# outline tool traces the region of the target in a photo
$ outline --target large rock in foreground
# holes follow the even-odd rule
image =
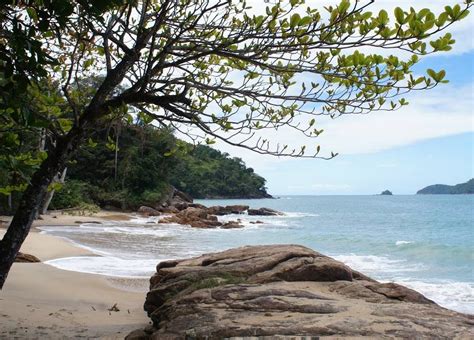
[[[333,259],[301,246],[289,245],[240,247],[219,253],[206,255],[192,259],[162,262],[157,267],[157,271],[151,279],[151,286],[145,302],[145,309],[153,322],[153,327],[131,333],[128,339],[181,339],[186,337],[216,339],[227,337],[258,336],[321,336],[389,338],[474,338],[473,317],[444,309],[415,291],[393,283],[379,283]]]

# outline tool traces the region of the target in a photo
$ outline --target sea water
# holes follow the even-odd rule
[[[222,216],[221,220],[235,220],[239,217],[246,228],[239,229],[199,229],[173,224],[156,224],[157,218],[139,218],[126,222],[112,222],[104,224],[85,224],[69,227],[43,227],[43,232],[63,237],[91,250],[98,255],[58,259],[47,262],[52,265],[63,269],[115,276],[148,277],[153,273],[157,263],[162,260],[184,258],[244,245],[271,244],[301,244],[341,261],[353,268],[383,282],[397,282],[419,291],[443,306],[459,311],[474,314],[474,195],[418,195],[414,196],[283,196],[278,199],[248,200],[200,200],[196,202],[208,205],[244,204],[254,207],[266,207],[285,212],[285,216],[259,216],[237,215]],[[259,219],[264,224],[251,224]]]

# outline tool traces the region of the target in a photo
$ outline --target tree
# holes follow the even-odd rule
[[[310,152],[305,147],[295,148],[285,145],[272,145],[269,140],[259,135],[262,130],[289,126],[315,138],[321,133],[314,117],[325,114],[334,117],[346,114],[361,114],[379,110],[393,110],[408,103],[400,95],[414,90],[429,89],[444,81],[445,71],[428,70],[428,76],[415,77],[411,70],[418,60],[418,55],[449,50],[454,42],[449,33],[439,34],[454,22],[466,17],[473,0],[451,7],[436,15],[429,10],[396,9],[393,16],[382,10],[377,13],[368,12],[373,1],[342,0],[339,5],[322,8],[305,8],[302,0],[268,0],[266,9],[252,10],[244,0],[186,0],[100,1],[96,2],[52,0],[8,3],[1,8],[2,80],[14,84],[17,76],[31,84],[47,74],[60,81],[62,94],[72,115],[69,126],[56,134],[56,143],[29,182],[6,234],[0,244],[0,287],[5,281],[7,274],[54,176],[62,171],[80,145],[87,139],[97,122],[109,118],[117,112],[135,112],[147,122],[170,126],[194,139],[212,143],[217,139],[258,153],[282,156],[332,158],[320,156],[320,147]],[[79,105],[82,99],[74,96],[73,89],[80,79],[95,75],[103,77],[100,84],[84,105]],[[405,59],[381,54],[381,50],[406,51],[410,56]],[[17,104],[11,113],[9,101],[2,112],[8,119],[21,110]],[[373,53],[367,54],[356,49],[371,46]],[[27,45],[18,43],[28,40],[33,50],[27,53]],[[5,99],[13,98],[3,85]],[[48,129],[52,131],[54,123],[46,120]]]

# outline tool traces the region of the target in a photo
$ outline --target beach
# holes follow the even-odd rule
[[[43,263],[15,263],[0,296],[0,338],[66,338],[74,337],[97,338],[122,338],[132,330],[141,329],[151,322],[143,310],[149,279],[160,261],[188,258],[245,245],[301,244],[329,256],[383,283],[398,283],[416,290],[443,307],[463,313],[474,314],[474,284],[471,279],[472,267],[470,260],[472,246],[471,215],[472,197],[426,197],[412,196],[380,197],[372,196],[336,197],[304,197],[292,196],[274,200],[204,200],[198,202],[208,205],[247,204],[253,207],[265,206],[282,211],[285,215],[271,216],[251,216],[247,214],[220,216],[221,221],[240,219],[244,227],[236,229],[203,229],[182,225],[157,223],[160,217],[146,217],[134,214],[101,211],[91,216],[71,216],[53,212],[36,221],[21,251],[38,257]],[[0,238],[5,230],[10,218],[0,216]]]
[[[75,337],[113,339],[122,339],[131,330],[145,326],[150,322],[143,309],[143,304],[147,287],[147,280],[111,278],[105,276],[62,270],[43,263],[14,263],[5,285],[0,294],[0,338],[23,338],[58,339]],[[78,225],[77,221],[104,221],[112,219],[126,219],[126,214],[101,213],[92,217],[55,214],[36,221],[21,250],[22,252],[34,255],[43,261],[72,256],[95,256],[89,251],[79,247],[64,239],[48,235],[40,234],[36,227],[43,225]],[[109,311],[116,304],[118,311]],[[1,228],[0,237],[4,235],[5,229]],[[1,217],[1,221],[8,221],[6,217]]]

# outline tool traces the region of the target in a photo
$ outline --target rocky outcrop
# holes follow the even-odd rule
[[[15,259],[15,262],[24,263],[36,263],[41,262],[41,260],[35,256],[33,255],[20,252],[19,251]]]
[[[150,288],[144,307],[154,324],[145,330],[133,332],[127,339],[171,339],[196,338],[219,339],[227,337],[262,336],[331,336],[335,338],[366,337],[381,339],[388,338],[428,338],[432,339],[473,338],[473,317],[444,309],[417,292],[395,283],[380,283],[352,269],[340,262],[304,247],[291,245],[245,247],[185,260],[167,261],[158,264],[157,271],[150,280]]]
[[[279,212],[268,208],[250,209],[248,205],[238,205],[216,206],[207,207],[201,204],[194,203],[190,196],[172,187],[165,199],[154,207],[143,206],[137,211],[141,214],[147,216],[157,216],[165,214],[171,216],[166,216],[160,219],[158,223],[173,223],[185,225],[189,225],[196,228],[215,228],[219,227],[227,229],[232,228],[242,228],[241,220],[233,221],[229,221],[224,223],[219,221],[217,216],[236,214],[243,214],[247,212],[250,215],[257,215],[266,216],[283,215]],[[253,223],[262,223],[261,221]]]
[[[193,203],[193,199],[187,194],[171,186],[167,194],[164,199],[157,203],[154,207],[157,210],[164,213],[175,213],[179,211],[183,210],[189,207]]]
[[[215,215],[219,215],[238,214],[242,214],[249,209],[249,206],[243,205],[230,205],[226,206],[212,206],[208,208],[207,207],[208,213]]]
[[[203,208],[190,207],[178,212],[176,214],[160,219],[159,223],[174,223],[186,225],[197,228],[214,228],[218,227],[229,228],[239,228],[243,226],[237,221],[230,221],[226,223],[219,222],[217,217],[209,212],[214,212],[205,207]]]
[[[153,208],[146,206],[142,206],[138,209],[138,213],[139,213],[145,216],[158,216],[162,214],[157,210]]]
[[[248,209],[248,215],[261,216],[274,216],[283,215],[282,213],[272,209],[268,208],[260,208],[258,209]]]

